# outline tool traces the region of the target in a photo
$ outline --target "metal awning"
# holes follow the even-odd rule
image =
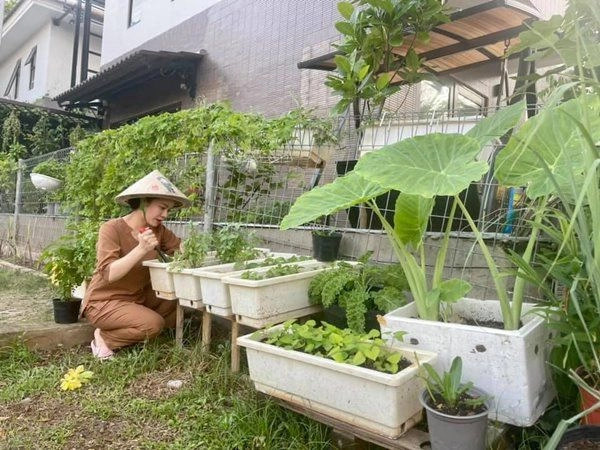
[[[508,41],[513,44],[518,42],[518,34],[527,29],[527,22],[538,18],[539,12],[530,3],[516,0],[494,0],[454,12],[450,16],[450,21],[435,27],[430,33],[430,40],[427,44],[419,43],[414,48],[420,58],[425,58],[424,69],[437,75],[444,75],[471,68],[487,62],[500,59],[503,55]],[[336,51],[298,63],[298,68],[302,68],[333,71],[336,67],[333,57],[341,52]],[[405,56],[408,49],[408,44],[392,49],[397,56]],[[406,34],[404,41],[411,42],[413,34]],[[397,84],[403,81],[397,75],[392,81]]]
[[[197,63],[207,52],[203,50],[198,53],[139,50],[101,71],[97,74],[53,98],[62,106],[69,108],[86,105],[95,100],[108,100],[121,92],[160,76],[169,76],[177,73],[186,84],[190,95],[195,97],[195,78]]]

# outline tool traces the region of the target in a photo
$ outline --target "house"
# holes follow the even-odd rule
[[[34,103],[46,106],[56,106],[52,98],[70,87],[94,74],[99,70],[100,62],[104,0],[19,0],[4,18],[0,42],[0,97],[26,103]]]
[[[326,112],[336,101],[323,83],[326,73],[318,70],[300,70],[298,66],[316,69],[308,62],[333,52],[332,44],[340,38],[333,24],[340,19],[336,0],[309,0],[298,2],[265,2],[261,0],[179,0],[168,2],[161,0],[108,0],[105,11],[101,63],[101,73],[56,96],[56,100],[65,108],[80,108],[100,103],[105,113],[104,127],[114,127],[148,114],[192,107],[196,101],[229,100],[236,109],[257,111],[269,115],[278,115],[301,104]],[[498,89],[504,44],[526,27],[519,21],[519,27],[513,27],[496,48],[493,57],[465,70],[455,70],[442,80],[444,96],[453,96],[449,106],[458,107],[463,103],[484,106],[493,105],[499,93]],[[448,5],[457,8],[481,7],[486,4],[525,12],[518,17],[525,19],[549,16],[564,9],[565,0],[492,0],[488,2],[469,0],[449,0]],[[403,108],[414,111],[421,104],[420,91],[426,88],[418,86]],[[516,75],[518,63],[515,59],[509,63],[509,75]]]

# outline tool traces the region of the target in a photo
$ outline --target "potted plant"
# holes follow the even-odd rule
[[[221,282],[228,284],[232,311],[239,323],[256,328],[282,322],[289,319],[302,317],[320,311],[322,306],[312,305],[308,297],[308,290],[311,280],[319,273],[332,267],[325,262],[309,261],[292,264],[279,264],[274,266],[258,268],[231,274],[223,278]]]
[[[302,324],[291,321],[238,338],[237,344],[246,348],[250,377],[257,390],[304,408],[309,409],[366,430],[392,438],[397,438],[420,420],[422,410],[417,396],[423,387],[423,381],[418,375],[418,363],[434,363],[436,356],[430,352],[420,351],[409,351],[391,346],[381,338],[378,329],[365,334],[356,333],[348,329],[342,330],[324,322],[319,327],[313,319]]]
[[[227,317],[232,315],[231,299],[230,298],[228,285],[222,282],[223,278],[254,268],[271,266],[281,264],[295,263],[312,259],[309,257],[286,253],[273,252],[266,254],[264,258],[260,258],[248,261],[240,261],[233,263],[214,265],[194,270],[194,275],[199,278],[201,289],[204,299],[203,301],[206,308],[211,314]]]
[[[401,267],[397,264],[376,265],[368,262],[370,252],[361,257],[358,264],[351,264],[341,260],[332,269],[319,273],[310,283],[308,293],[311,303],[324,306],[323,317],[325,321],[342,328],[348,327],[357,332],[378,328],[377,316],[382,315],[399,307],[407,302],[406,293],[408,286]]]
[[[487,397],[483,392],[473,387],[473,382],[462,382],[462,361],[460,357],[454,357],[450,369],[440,375],[430,363],[424,363],[426,387],[420,398],[421,403],[426,410],[429,435],[432,450],[459,449],[482,450],[486,449],[486,438],[488,415]]]
[[[54,319],[56,323],[73,323],[78,321],[82,298],[74,297],[73,292],[76,287],[83,284],[92,275],[95,259],[95,238],[94,227],[89,223],[83,222],[71,227],[71,232],[63,236],[45,248],[40,255],[40,260],[43,272],[49,276],[50,281],[56,292],[57,297],[53,299]]]
[[[332,228],[325,226],[324,227],[316,229],[311,232],[312,242],[313,257],[319,261],[328,262],[335,261],[338,257],[341,240],[343,235],[339,232]]]
[[[465,135],[436,133],[403,140],[366,155],[359,160],[355,170],[325,186],[313,189],[300,196],[280,225],[283,230],[358,204],[367,202],[380,219],[406,277],[414,300],[411,304],[386,314],[382,331],[403,330],[407,332],[407,341],[418,347],[440,353],[441,364],[449,364],[449,354],[463,357],[465,375],[493,396],[493,404],[489,407],[495,419],[521,426],[530,426],[539,418],[553,397],[546,361],[550,346],[546,340],[548,334],[543,318],[532,315],[523,315],[534,308],[534,304],[524,304],[523,280],[518,276],[512,299],[504,285],[506,278],[500,271],[473,219],[458,195],[490,170],[488,164],[476,158],[485,144],[494,138],[499,138],[516,125],[524,110],[524,103],[519,103],[501,110],[480,122]],[[461,210],[481,248],[496,287],[498,301],[482,301],[463,298],[471,288],[468,282],[459,279],[443,280],[443,271],[449,244],[451,227],[457,210]],[[430,264],[433,269],[432,277],[427,276],[423,237],[437,196],[450,196],[453,201],[438,250]],[[401,192],[395,205],[395,224],[391,226],[372,199],[392,189]],[[503,322],[505,330],[455,323],[458,315],[466,319],[481,318]],[[517,386],[512,380],[515,369],[528,381]],[[507,358],[517,365],[510,368],[502,361]],[[450,321],[439,322],[443,311]],[[534,232],[530,237],[534,244],[538,235]],[[525,257],[532,257],[529,245]]]
[[[32,182],[37,189],[48,191],[54,191],[61,187],[66,171],[64,163],[62,163],[53,158],[47,159],[36,165],[32,170],[30,174],[30,178]]]

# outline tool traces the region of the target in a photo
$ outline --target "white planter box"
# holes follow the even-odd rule
[[[166,300],[176,300],[175,290],[174,286],[172,273],[167,271],[167,267],[170,263],[164,263],[155,259],[153,260],[143,261],[143,266],[149,267],[151,283],[152,288],[155,292],[157,297]]]
[[[249,280],[241,278],[242,273],[231,274],[221,280],[229,286],[232,310],[237,322],[256,328],[261,328],[267,325],[279,323],[292,318],[297,318],[320,311],[323,308],[319,305],[311,305],[308,296],[308,288],[311,281],[318,273],[329,268],[331,264],[314,261],[297,263],[302,267],[300,273],[282,276],[261,280]],[[270,269],[268,267],[251,270],[258,272],[265,272]]]
[[[171,273],[173,279],[173,283],[175,295],[180,301],[180,305],[190,307],[197,309],[201,309],[205,306],[202,301],[203,297],[199,280],[194,273],[198,268],[180,269],[173,270],[167,267],[167,271]],[[215,257],[211,255],[206,258],[204,263],[207,266],[218,263]]]
[[[228,276],[243,272],[249,269],[239,270],[234,269],[235,263],[230,263],[197,269],[193,272],[199,280],[203,294],[204,303],[209,313],[227,317],[233,315],[229,291],[229,286],[223,283],[222,279]],[[282,257],[287,258],[298,255],[291,253],[278,253],[276,252],[266,255],[270,257]],[[262,258],[249,261],[247,262],[262,262],[266,258]]]
[[[337,420],[351,424],[359,428],[391,438],[396,438],[404,433],[421,419],[422,409],[418,398],[424,387],[422,379],[417,376],[419,368],[416,363],[394,375],[359,367],[296,351],[283,349],[266,343],[259,342],[262,331],[253,335],[243,336],[237,339],[237,344],[246,348],[250,376],[257,390],[301,407],[324,414]],[[436,356],[432,353],[422,351],[397,348],[405,357],[413,362],[418,358],[420,364],[427,362],[432,363]]]
[[[470,381],[493,397],[490,402],[490,419],[524,427],[533,425],[543,413],[553,398],[554,394],[547,362],[551,346],[551,334],[543,318],[534,314],[527,314],[522,317],[523,326],[519,330],[513,331],[453,323],[447,323],[417,319],[416,306],[412,303],[384,315],[386,324],[381,326],[382,335],[386,338],[386,332],[405,331],[404,342],[417,348],[438,353],[438,368],[448,370],[455,355],[463,359],[463,380]],[[499,301],[463,299],[451,306],[456,316],[479,321],[502,321]],[[533,308],[535,304],[524,304],[523,309],[524,314]]]

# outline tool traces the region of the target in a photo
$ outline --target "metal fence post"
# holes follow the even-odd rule
[[[205,196],[204,215],[204,232],[209,232],[212,230],[215,212],[215,208],[214,199],[216,191],[215,189],[216,173],[215,157],[213,145],[213,140],[209,145],[207,153],[206,176]]]
[[[17,247],[18,237],[20,209],[22,201],[22,188],[23,170],[25,167],[23,159],[19,159],[18,162],[17,176],[15,193],[14,210],[14,228],[13,233],[14,245],[16,249]]]

